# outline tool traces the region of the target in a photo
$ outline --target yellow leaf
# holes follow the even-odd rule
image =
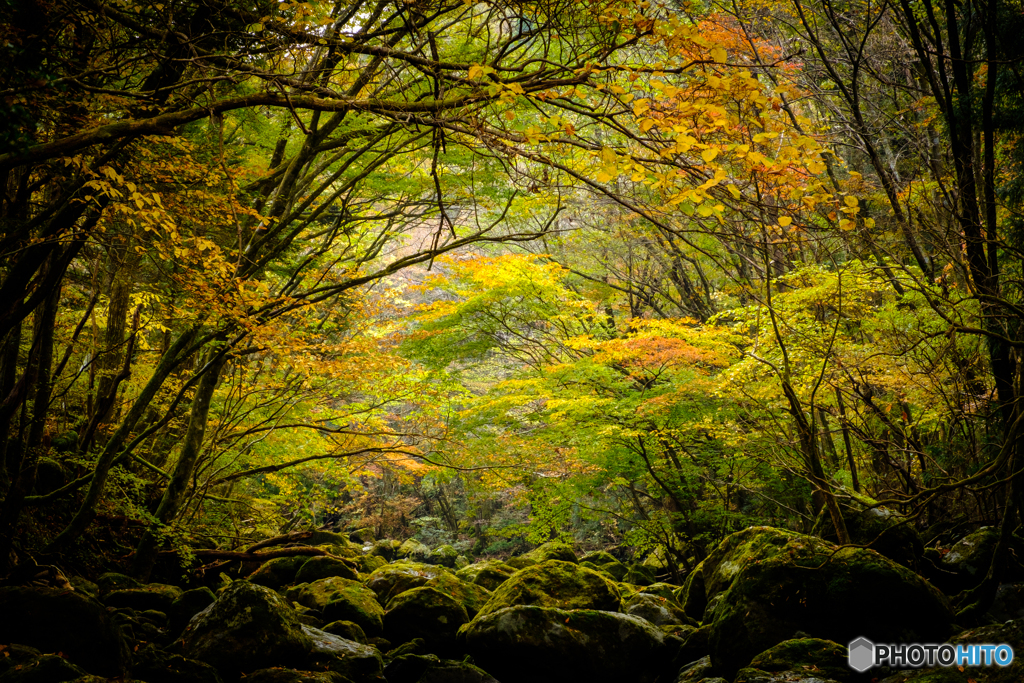
[[[780,216],[778,219],[778,224],[783,227],[786,227],[792,224],[792,217],[788,216]]]
[[[721,47],[715,47],[710,52],[711,56],[714,61],[720,63],[725,63],[727,58],[727,53],[725,49]]]
[[[844,199],[845,204],[849,207],[854,207],[858,206],[858,201],[857,197],[848,195]]]
[[[704,150],[700,153],[703,160],[707,163],[709,163],[714,160],[717,156],[720,151],[716,148],[712,147]]]

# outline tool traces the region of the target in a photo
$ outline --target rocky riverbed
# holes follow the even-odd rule
[[[730,536],[678,585],[658,581],[649,567],[624,564],[606,551],[578,557],[569,546],[552,542],[511,560],[470,563],[449,547],[430,549],[416,542],[360,541],[343,534],[316,531],[306,543],[324,554],[283,556],[264,562],[235,562],[191,585],[143,584],[123,574],[109,573],[56,586],[12,585],[0,588],[0,683],[88,682],[110,680],[156,683],[443,683],[550,683],[570,681],[601,683],[865,683],[1024,682],[1024,666],[897,670],[875,668],[859,674],[847,665],[847,643],[862,635],[880,643],[1009,643],[1024,658],[1024,601],[1016,584],[1005,584],[982,626],[968,630],[957,624],[948,598],[932,582],[948,591],[976,581],[992,545],[991,530],[982,530],[961,540],[942,557],[930,559],[913,535],[893,536],[882,549],[840,548],[820,537],[755,526]],[[279,555],[302,549],[294,546],[276,549]]]

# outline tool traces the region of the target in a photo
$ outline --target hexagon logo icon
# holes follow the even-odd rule
[[[874,644],[870,641],[863,637],[860,637],[849,643],[848,650],[848,663],[850,667],[858,672],[862,673],[871,668],[874,664]]]

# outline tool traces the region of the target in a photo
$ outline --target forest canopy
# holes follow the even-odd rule
[[[827,522],[840,543],[871,544],[845,522],[855,510],[886,508],[926,535],[988,523],[998,526],[1003,555],[1024,516],[1021,385],[1024,116],[1024,9],[1017,0],[719,2],[354,0],[337,2],[5,0],[0,30],[0,553],[5,570],[25,553],[87,564],[98,554],[127,563],[144,578],[162,561],[187,570],[199,550],[232,549],[301,528],[370,528],[375,536],[451,544],[463,555],[499,555],[557,538],[594,550],[618,546],[672,574],[692,568],[726,535],[756,523],[805,531]]]

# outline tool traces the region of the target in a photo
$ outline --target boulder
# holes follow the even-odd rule
[[[754,657],[749,666],[738,673],[736,679],[751,682],[760,678],[779,678],[783,680],[797,680],[812,678],[833,680],[845,683],[851,683],[862,678],[858,673],[851,669],[848,663],[848,647],[832,641],[812,638],[799,638],[782,642]]]
[[[491,597],[491,592],[481,586],[464,581],[451,574],[441,574],[426,582],[425,587],[432,587],[448,595],[464,606],[470,618],[474,618]]]
[[[345,639],[304,625],[302,629],[306,636],[312,641],[313,647],[303,666],[297,668],[309,670],[337,672],[353,680],[379,680],[383,669],[383,659],[376,648]]]
[[[713,667],[710,660],[710,656],[705,656],[697,660],[691,662],[682,668],[675,679],[675,683],[696,683],[700,681],[704,681],[712,675]]]
[[[105,594],[102,600],[106,606],[118,608],[129,608],[136,611],[157,610],[166,614],[170,612],[173,602],[182,595],[182,590],[176,586],[154,583],[139,587],[113,590]]]
[[[622,579],[623,583],[628,583],[639,586],[647,586],[656,583],[657,580],[653,570],[648,567],[641,565],[632,565],[628,570]]]
[[[57,654],[43,654],[33,648],[15,645],[8,648],[4,647],[0,661],[0,683],[60,683],[76,680],[88,674],[83,670]]]
[[[865,545],[904,566],[916,570],[924,549],[923,541],[917,531],[906,517],[885,507],[871,507],[876,502],[858,494],[852,494],[858,496],[840,504],[843,519],[852,542],[861,545]],[[815,520],[810,534],[831,542],[839,542],[828,508],[823,508]]]
[[[389,683],[499,683],[482,669],[466,662],[451,660],[443,660],[434,655],[423,655],[410,654],[397,657],[385,668],[385,676]]]
[[[588,553],[581,558],[580,562],[588,562],[596,566],[600,571],[604,571],[610,575],[617,581],[622,581],[628,571],[628,567],[621,562],[608,552],[602,551]]]
[[[173,637],[178,635],[193,617],[213,603],[216,599],[216,595],[206,586],[182,592],[180,596],[173,601],[167,613],[168,619],[168,627]]]
[[[410,538],[403,542],[398,548],[396,552],[396,557],[408,559],[415,562],[425,563],[431,552],[430,548],[418,540]]]
[[[366,578],[365,585],[375,593],[382,604],[387,604],[390,599],[398,594],[423,585],[428,581],[444,573],[450,573],[448,569],[438,566],[408,562],[402,562],[385,566],[373,572],[370,576]]]
[[[1024,619],[1024,584],[1016,583],[999,585],[993,603],[987,614],[993,622],[1001,623],[1012,620]]]
[[[958,579],[952,580],[947,588],[950,592],[958,592],[978,585],[984,577],[990,565],[999,537],[998,529],[991,527],[983,527],[957,541],[943,556],[939,567],[945,570],[954,573]]]
[[[370,550],[367,554],[371,556],[379,556],[389,562],[397,558],[397,550],[402,544],[396,541],[388,539],[383,539],[374,542]]]
[[[682,607],[677,601],[677,593],[680,587],[668,583],[658,582],[642,588],[640,592],[660,596],[672,602],[681,608]]]
[[[454,569],[459,556],[457,551],[452,545],[441,545],[433,550],[424,560],[425,563],[444,566],[449,568]]]
[[[881,683],[968,683],[972,680],[976,683],[1018,683],[1024,679],[1024,658],[1020,653],[1024,652],[1024,619],[1009,621],[1005,623],[990,625],[962,632],[949,639],[950,644],[1007,644],[1011,646],[1015,654],[1013,662],[1008,666],[979,666],[967,667],[961,672],[954,667],[946,668],[931,668],[903,671],[884,679]],[[872,668],[868,673],[878,671]]]
[[[557,560],[574,563],[578,563],[578,559],[572,548],[567,544],[555,541],[549,541],[524,554],[520,557],[539,563],[549,560]]]
[[[375,540],[375,535],[374,530],[368,527],[366,527],[347,532],[351,542],[365,545],[366,544],[372,544]]]
[[[562,683],[566,681],[586,681],[590,683],[651,683],[671,672],[674,657],[673,649],[667,646],[660,630],[640,618],[613,612],[590,610],[564,610],[534,606],[516,606],[502,609],[475,619],[458,633],[474,662],[503,683]]]
[[[519,570],[531,566],[536,565],[538,561],[529,557],[521,556],[508,558],[505,563],[517,570]]]
[[[71,590],[55,588],[30,588],[17,586],[0,588],[0,643],[16,642],[38,648],[44,652],[52,653],[61,652],[73,663],[88,672],[101,676],[114,677],[122,675],[130,659],[129,649],[120,632],[103,605],[95,599]]]
[[[511,606],[537,605],[543,607],[613,611],[618,609],[620,600],[619,591],[612,582],[597,572],[572,563],[556,560],[548,560],[519,571],[498,587],[480,611],[478,616],[483,616]]]
[[[488,590],[493,591],[502,583],[513,575],[518,570],[501,561],[491,560],[471,564],[457,571],[456,576],[464,581],[479,585]]]
[[[324,632],[363,644],[367,644],[367,637],[364,631],[360,625],[352,621],[344,620],[339,620],[328,623],[321,628]]]
[[[843,549],[811,536],[796,535],[781,546],[767,544],[766,556],[748,556],[732,577],[731,584],[715,610],[711,633],[711,657],[718,673],[729,676],[748,664],[754,656],[802,632],[812,637],[847,643],[862,635],[876,642],[942,642],[950,634],[953,616],[947,600],[939,591],[913,572],[874,551],[858,548]],[[771,532],[764,532],[767,537],[779,538]]]
[[[378,673],[382,667],[379,653],[373,648],[340,638],[303,624],[284,599],[268,588],[237,580],[226,588],[214,603],[191,621],[182,638],[182,650],[185,656],[211,664],[226,678],[235,678],[241,673],[278,666],[307,670],[331,670],[347,675],[355,672],[360,675]]]
[[[70,583],[75,590],[93,598],[99,598],[101,593],[99,586],[95,583],[79,576],[74,576],[69,579]]]
[[[132,588],[140,588],[143,584],[133,577],[126,575],[113,572],[108,572],[100,575],[96,580],[96,584],[102,593],[106,593],[114,590]]]
[[[421,637],[430,651],[444,653],[450,651],[454,645],[456,633],[461,626],[470,620],[465,608],[454,598],[433,587],[422,586],[397,595],[389,602],[384,621],[384,633],[386,638],[393,643],[403,643]]]
[[[166,652],[148,644],[136,653],[132,670],[132,677],[151,683],[222,683],[222,679],[213,667],[205,663],[185,658],[179,655]]]
[[[368,554],[359,557],[356,561],[357,562],[359,571],[364,574],[369,574],[376,570],[388,564],[387,560],[381,556]]]
[[[358,580],[358,573],[346,562],[336,557],[319,556],[309,558],[300,566],[295,575],[294,580],[298,583],[310,583],[324,578],[339,577],[352,580]]]
[[[630,614],[644,619],[657,626],[684,625],[696,626],[695,622],[687,617],[681,608],[672,601],[660,596],[641,592],[622,600],[621,611],[626,614]]]
[[[791,540],[801,535],[770,527],[750,527],[725,538],[715,550],[688,575],[682,588],[680,603],[687,615],[695,620],[702,620],[710,599],[729,588],[740,568],[752,558],[763,559],[774,555]]]
[[[294,582],[296,578],[296,574],[301,566],[310,559],[306,556],[291,556],[271,559],[263,564],[254,572],[247,577],[250,582],[276,590]]]
[[[292,588],[286,594],[288,598],[308,608],[320,611],[325,622],[344,620],[355,622],[368,634],[377,635],[382,632],[384,610],[378,601],[375,593],[358,582],[338,577],[331,577]]]

